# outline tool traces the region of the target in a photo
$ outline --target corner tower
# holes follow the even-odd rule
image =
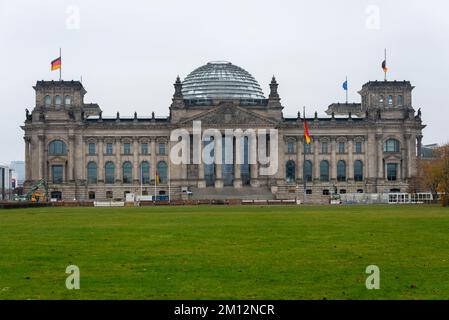
[[[362,112],[374,113],[379,117],[387,119],[398,119],[413,118],[414,114],[414,110],[412,106],[412,91],[414,88],[409,81],[371,81],[363,85],[363,86],[359,93],[361,96],[361,106]]]

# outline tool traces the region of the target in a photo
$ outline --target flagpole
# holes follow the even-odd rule
[[[387,66],[387,49],[385,48],[384,52],[384,56],[385,66]],[[387,81],[387,72],[385,67],[384,70],[384,81]]]
[[[303,169],[302,167],[303,173],[303,180],[304,204],[306,201],[306,180],[305,172],[304,167],[305,169],[306,155],[306,138],[304,133],[303,135]],[[305,120],[306,122],[305,105],[303,108],[303,120],[304,118],[303,125],[303,129],[304,131]]]
[[[62,79],[62,52],[61,47],[59,51],[60,53],[60,59],[61,63],[60,61],[60,66],[59,71],[60,69],[60,74],[59,81],[63,80]]]

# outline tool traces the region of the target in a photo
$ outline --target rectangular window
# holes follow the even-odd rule
[[[110,155],[113,154],[113,144],[111,143],[107,143],[106,146],[106,154]]]
[[[164,143],[159,143],[159,155],[165,155],[166,149],[166,144]]]
[[[311,144],[304,144],[304,153],[309,154],[311,153]]]
[[[106,198],[108,199],[112,199],[113,197],[113,192],[111,191],[106,191]]]
[[[52,182],[55,184],[59,184],[63,183],[63,166],[61,165],[52,165],[51,169],[52,177]]]
[[[95,143],[89,143],[88,146],[88,154],[91,155],[95,155],[96,151],[96,148]]]
[[[362,153],[362,142],[356,142],[355,145],[355,153],[359,154]]]
[[[338,150],[339,153],[344,153],[345,151],[345,143],[343,142],[339,142],[338,148],[339,152]]]
[[[287,146],[287,153],[294,153],[294,142],[292,141],[288,141]]]
[[[326,142],[322,142],[321,145],[321,153],[326,154],[328,153],[328,143]]]
[[[123,150],[124,154],[128,155],[131,154],[131,144],[129,143],[124,143],[124,147],[123,147],[124,149]]]
[[[397,169],[398,165],[394,163],[388,163],[387,166],[387,180],[390,181],[396,181],[397,179]]]
[[[141,146],[141,154],[147,155],[148,153],[148,143],[142,143]]]

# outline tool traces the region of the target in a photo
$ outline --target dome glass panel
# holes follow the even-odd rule
[[[265,99],[259,84],[249,72],[229,62],[223,61],[214,61],[200,67],[191,72],[183,81],[182,92],[185,99]]]

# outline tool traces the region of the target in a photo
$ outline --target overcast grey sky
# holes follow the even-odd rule
[[[414,91],[414,108],[422,108],[424,122],[429,126],[424,131],[424,143],[447,142],[449,134],[449,2],[444,0],[399,0],[283,1],[245,0],[231,1],[195,0],[126,1],[0,0],[0,111],[0,164],[24,158],[22,131],[19,127],[24,121],[24,109],[34,107],[34,91],[32,87],[37,80],[58,80],[58,71],[50,72],[50,61],[58,56],[59,46],[63,51],[63,80],[79,80],[82,75],[87,94],[84,100],[99,103],[106,117],[120,111],[123,116],[137,112],[141,115],[150,115],[153,110],[158,117],[167,115],[173,91],[173,83],[178,73],[182,79],[195,68],[211,60],[227,60],[249,71],[259,82],[267,96],[268,84],[273,73],[277,78],[285,116],[293,116],[305,105],[310,115],[316,110],[321,115],[330,103],[345,100],[341,86],[346,74],[349,79],[349,100],[357,102],[361,101],[357,92],[368,80],[383,80],[381,65],[384,49],[388,47],[389,80],[410,80],[416,87]]]

